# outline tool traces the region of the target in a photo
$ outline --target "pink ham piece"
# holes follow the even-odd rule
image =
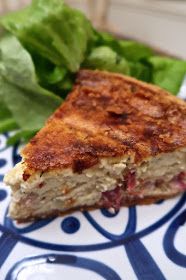
[[[126,182],[127,190],[130,191],[134,190],[134,189],[136,185],[136,175],[135,170],[130,170],[126,176],[125,180]]]
[[[114,190],[103,192],[102,195],[100,203],[103,207],[108,208],[113,208],[116,210],[118,210],[121,206],[123,197],[121,187],[117,186]],[[136,184],[136,177],[135,170],[130,170],[126,176],[123,183],[126,185],[127,190],[130,191],[134,191]]]
[[[174,183],[178,184],[181,189],[186,190],[186,172],[181,172],[180,174],[176,176],[173,180]]]
[[[120,187],[116,187],[114,190],[103,192],[102,195],[100,203],[101,206],[108,209],[109,208],[113,208],[118,211],[121,206],[122,198],[123,198],[121,189]]]

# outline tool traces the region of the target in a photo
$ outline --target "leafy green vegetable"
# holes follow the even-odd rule
[[[65,77],[67,73],[67,70],[64,68],[57,66],[55,66],[52,72],[48,73],[47,77],[46,77],[49,84],[55,84],[63,80]]]
[[[116,72],[132,76],[138,79],[148,82],[151,80],[151,66],[144,62],[140,62],[128,61],[123,57],[119,55],[109,47],[107,46],[99,46],[101,47],[94,48],[87,58],[86,59],[83,64],[83,66],[91,69],[108,70],[106,71]]]
[[[13,118],[11,113],[3,101],[1,99],[0,104],[0,133],[1,133],[5,132],[9,130],[16,129],[18,127],[16,123]]]
[[[95,45],[98,46],[104,46],[102,45],[108,46],[111,48],[121,56],[125,58],[127,60],[133,62],[138,62],[153,55],[154,53],[152,49],[146,45],[142,43],[131,40],[121,40],[108,33],[104,32],[96,32],[95,37],[96,35]]]
[[[38,79],[39,83],[40,83],[46,87],[47,85],[54,84],[64,79],[64,77],[67,71],[67,69],[61,66],[57,66],[42,56],[32,52],[32,59],[34,63],[35,69]]]
[[[127,61],[128,61],[128,66],[130,69],[130,71],[128,71],[128,75],[130,75],[138,79],[148,82],[150,82],[151,78],[151,68],[152,68],[147,62],[146,64],[146,59],[153,55],[153,53],[152,49],[145,45],[141,43],[135,41],[123,40],[119,40],[117,39],[112,35],[108,33],[104,32],[96,32],[95,34],[96,38],[95,43],[95,48],[99,47],[106,46],[110,48],[116,53],[118,57],[123,58]],[[115,68],[112,69],[108,71],[116,72],[120,72],[120,71],[115,71]],[[102,58],[105,55],[103,54]],[[109,70],[107,69],[102,69],[105,70]],[[123,73],[123,71],[121,71],[121,73]],[[125,71],[124,74],[126,74]]]
[[[2,100],[0,102],[0,117],[1,121],[3,117],[5,119],[11,117],[11,113],[6,106]]]
[[[63,92],[63,96],[67,93],[69,93],[72,88],[75,81],[75,76],[70,74],[71,73],[67,73],[64,78],[63,80],[56,84],[56,92],[59,91],[59,92]]]
[[[115,51],[118,52],[119,44],[118,38],[117,40],[112,34],[105,32],[101,32],[95,31],[94,39],[92,45],[93,43],[93,48],[101,46],[107,46],[111,48]]]
[[[26,130],[34,130],[38,129],[42,127],[45,121],[50,115],[60,104],[62,100],[58,97],[52,93],[42,88],[38,85],[34,67],[32,60],[29,54],[21,45],[16,38],[12,36],[9,36],[0,41],[0,81],[1,85],[0,90],[0,96],[6,106],[11,113],[14,119],[21,129]]]
[[[32,131],[28,130],[29,131],[25,130],[19,130],[19,131],[14,134],[14,135],[9,137],[7,141],[8,146],[9,145],[13,145],[17,143],[18,142],[25,142],[29,140],[31,138],[36,134],[37,130],[30,130]]]
[[[33,0],[31,5],[20,11],[9,14],[2,19],[3,26],[17,37],[32,53],[32,49],[40,54],[52,62],[56,65],[65,65],[70,71],[75,72],[78,70],[80,65],[84,58],[89,42],[94,35],[92,26],[85,16],[79,11],[75,10],[64,4],[64,1],[60,0]]]
[[[152,49],[145,45],[141,43],[133,41],[125,40],[119,40],[118,42],[119,46],[118,51],[119,54],[124,57],[128,60],[134,62],[138,62],[153,55],[153,53]]]
[[[152,71],[152,67],[146,63],[144,62],[145,63],[137,62],[129,62],[130,68],[130,75],[135,78],[146,82],[150,82],[151,80]]]
[[[68,70],[62,66],[57,66],[53,64],[48,60],[38,55],[34,55],[34,57],[32,53],[32,56],[35,66],[39,84],[49,90],[54,92],[56,94],[63,98],[66,96],[67,92],[71,90],[74,80],[74,75]]]
[[[8,119],[1,120],[0,123],[0,133],[1,133],[13,130],[18,128],[17,124],[16,123],[13,118],[6,118]]]
[[[156,84],[168,90],[174,94],[178,92],[186,71],[186,61],[177,60],[164,57],[155,56],[154,52],[146,45],[133,41],[117,39],[112,35],[105,32],[99,32],[94,29],[87,18],[80,12],[71,8],[65,4],[63,0],[32,0],[32,4],[21,11],[15,12],[7,15],[2,18],[1,22],[5,29],[15,36],[4,37],[0,42],[0,132],[17,129],[16,134],[9,139],[9,144],[13,144],[19,140],[23,140],[27,141],[43,124],[48,117],[59,105],[71,89],[75,79],[75,75],[80,67],[104,70],[121,73],[132,76],[144,81]]]
[[[88,68],[95,69],[105,70],[115,72],[126,74],[130,75],[130,70],[128,62],[123,58],[121,57],[115,52],[110,48],[106,46],[102,46],[94,49],[93,50],[87,58],[84,63],[84,66]]]
[[[153,83],[171,92],[176,95],[178,92],[182,83],[183,79],[186,74],[186,61],[183,61],[175,59],[168,58],[166,57],[155,56],[148,59],[149,63],[151,64],[153,69],[152,74],[152,83]]]

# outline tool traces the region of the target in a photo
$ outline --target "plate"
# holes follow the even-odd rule
[[[165,280],[186,279],[186,194],[174,199],[159,202],[152,205],[123,208],[113,215],[106,210],[99,210],[88,212],[75,212],[67,216],[39,221],[34,223],[18,225],[9,218],[7,214],[10,200],[10,191],[2,182],[5,173],[17,163],[20,159],[18,146],[10,147],[6,147],[6,141],[9,136],[8,134],[0,135],[0,268],[0,280],[59,280],[63,279],[96,280],[133,280],[137,279],[142,280]],[[179,95],[183,97],[184,84]]]

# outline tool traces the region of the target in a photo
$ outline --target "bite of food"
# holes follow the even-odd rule
[[[78,209],[97,208],[105,208],[117,210],[122,206],[127,206],[139,204],[147,204],[183,193],[186,189],[186,103],[158,88],[125,76],[99,71],[81,70],[73,90],[67,99],[48,121],[45,126],[26,146],[22,152],[23,160],[5,176],[5,183],[12,187],[12,199],[10,207],[10,216],[19,221],[27,221],[57,215]]]

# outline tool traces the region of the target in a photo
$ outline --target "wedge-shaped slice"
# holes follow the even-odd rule
[[[122,205],[128,205],[152,203],[157,200],[174,196],[184,191],[186,186],[186,104],[168,93],[154,86],[120,75],[97,71],[81,70],[73,90],[67,99],[48,121],[45,126],[30,142],[22,151],[23,161],[5,176],[5,183],[12,187],[12,199],[10,207],[10,215],[15,219],[23,221],[57,215],[69,210],[78,209],[102,207],[117,209]]]

